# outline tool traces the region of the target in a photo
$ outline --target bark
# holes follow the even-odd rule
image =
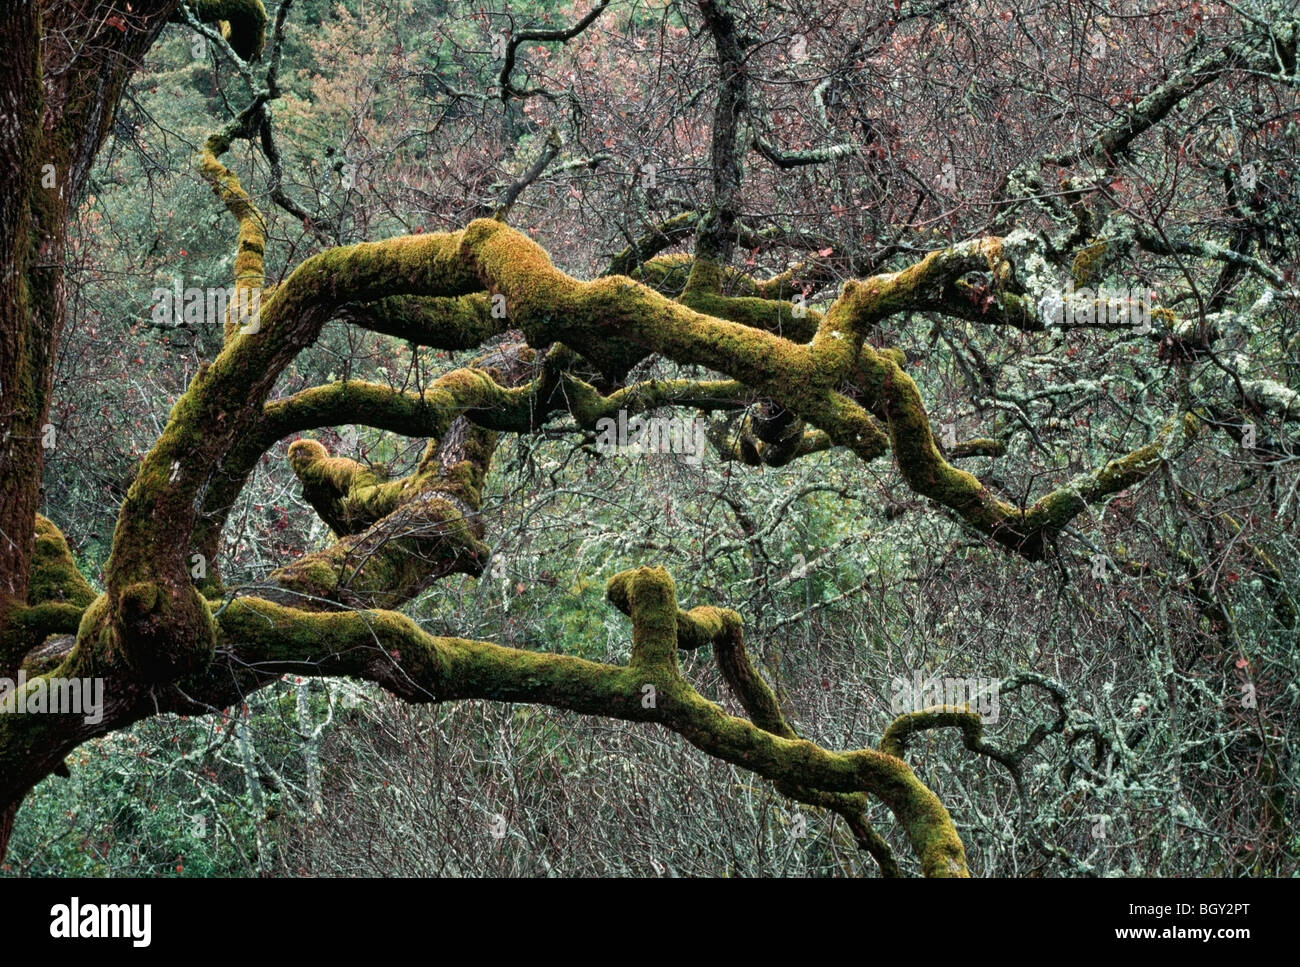
[[[713,182],[713,203],[697,237],[696,261],[726,264],[732,251],[740,201],[739,196],[743,173],[743,152],[741,125],[748,107],[748,84],[744,64],[744,52],[739,39],[734,15],[727,0],[699,0],[698,7],[713,39],[718,68],[717,91],[712,132],[711,167]]]
[[[125,84],[178,5],[177,0],[101,1],[89,13],[83,4],[65,0],[42,3],[26,0],[4,4],[0,12],[0,100],[8,106],[0,123],[0,397],[0,642],[0,677],[12,677],[24,654],[9,642],[28,640],[14,622],[31,618],[21,613],[28,596],[46,447],[57,445],[57,428],[48,423],[53,371],[65,320],[64,256],[69,214],[82,195],[93,162],[108,132]],[[261,0],[232,0],[207,4],[214,20],[237,5],[236,21],[256,16]],[[5,799],[7,811],[25,792],[25,788]]]

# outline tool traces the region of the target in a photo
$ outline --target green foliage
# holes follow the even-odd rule
[[[300,800],[304,782],[302,728],[326,720],[333,694],[345,693],[323,689],[309,691],[309,724],[299,720],[295,685],[288,683],[252,695],[246,714],[251,757],[244,758],[232,715],[194,717],[170,716],[149,719],[128,730],[83,745],[68,761],[70,777],[49,776],[30,794],[19,816],[3,875],[128,876],[246,876],[257,871],[259,842],[272,843],[282,837],[284,821],[300,822],[308,807]]]

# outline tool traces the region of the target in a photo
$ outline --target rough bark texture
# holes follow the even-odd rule
[[[63,330],[66,298],[63,265],[70,208],[82,196],[93,161],[109,130],[124,86],[179,4],[176,0],[138,0],[132,3],[15,0],[0,9],[0,101],[8,105],[0,119],[0,373],[0,637],[7,636],[27,595],[46,446],[53,366]],[[205,18],[217,23],[233,16],[250,52],[261,42],[250,24],[259,15],[266,21],[260,0],[205,0]],[[22,655],[0,646],[0,677],[11,677]],[[0,853],[3,857],[9,827],[0,825]]]

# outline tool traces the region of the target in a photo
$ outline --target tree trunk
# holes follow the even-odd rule
[[[108,132],[126,82],[177,6],[178,0],[140,0],[120,30],[100,17],[87,16],[81,3],[51,1],[0,4],[0,102],[7,106],[0,118],[0,678],[14,678],[26,647],[12,644],[6,633],[13,610],[26,604],[46,450],[57,446],[57,428],[48,424],[54,364],[65,322],[64,254],[70,213],[81,195],[95,157]],[[15,813],[25,791],[0,797],[0,861],[4,857]]]
[[[42,319],[33,310],[29,272],[40,252],[33,231],[32,195],[41,183],[41,150],[42,85],[39,57],[39,17],[37,4],[7,4],[0,17],[0,92],[8,103],[22,105],[23,109],[0,118],[0,373],[0,637],[5,629],[7,611],[25,602],[43,460],[40,431],[47,418],[49,374],[41,372]],[[0,654],[0,677],[10,677],[18,659],[10,654]]]
[[[7,848],[12,832],[18,804],[14,804],[0,812],[0,863],[4,860],[7,853]]]

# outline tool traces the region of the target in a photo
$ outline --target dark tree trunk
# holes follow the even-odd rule
[[[40,182],[40,163],[42,84],[39,59],[39,16],[37,3],[6,4],[0,15],[0,47],[6,54],[0,61],[0,97],[5,103],[21,105],[23,109],[0,117],[0,635],[5,628],[7,611],[25,601],[43,461],[40,429],[46,419],[49,376],[40,372],[40,324],[32,310],[29,274],[36,246],[32,230],[31,196]],[[0,654],[0,676],[7,677],[17,662],[13,655]]]
[[[0,862],[7,854],[8,844],[12,833],[18,804],[14,804],[0,812]]]
[[[106,136],[125,84],[177,6],[177,0],[138,0],[134,4],[98,3],[88,12],[85,4],[54,0],[17,0],[0,6],[0,102],[8,106],[0,118],[0,677],[13,678],[24,657],[21,646],[7,644],[10,615],[27,601],[37,514],[40,508],[46,446],[57,446],[57,429],[48,426],[54,366],[65,317],[64,259],[69,213],[82,193],[95,157]],[[25,791],[0,798],[0,860],[4,857],[15,813]]]

